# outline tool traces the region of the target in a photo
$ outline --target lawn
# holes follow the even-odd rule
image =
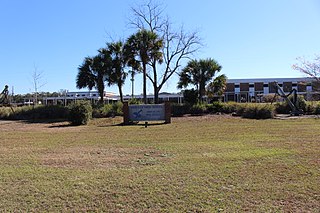
[[[69,211],[79,212],[83,211],[132,212],[313,212],[320,212],[320,119],[251,120],[228,116],[175,117],[170,125],[151,125],[146,128],[142,125],[128,126],[120,126],[121,118],[93,120],[88,126],[73,127],[62,123],[33,123],[0,121],[0,211],[19,211],[44,212]]]

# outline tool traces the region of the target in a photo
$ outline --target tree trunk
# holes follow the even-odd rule
[[[199,89],[199,101],[202,102],[202,98],[205,94],[205,85],[204,85],[201,83],[200,82]]]
[[[159,91],[160,91],[156,85],[154,85],[154,103],[157,104],[159,103]]]
[[[97,84],[99,95],[100,95],[100,99],[99,101],[102,105],[104,102],[104,82],[100,79],[102,78],[98,78],[101,80],[98,80],[98,86]]]
[[[100,97],[99,103],[100,102],[102,105],[104,102],[104,93],[103,95],[104,92],[99,91]]]
[[[147,104],[147,91],[146,86],[147,82],[146,69],[146,63],[143,63],[143,98],[144,104]]]
[[[123,104],[123,99],[122,86],[121,84],[118,84],[119,92],[120,96],[120,100]]]
[[[153,63],[153,73],[154,71],[153,76],[154,74],[153,79],[154,95],[154,103],[157,104],[159,103],[159,93],[160,89],[157,84],[158,83],[157,80],[157,75],[156,64],[156,60],[154,60]]]

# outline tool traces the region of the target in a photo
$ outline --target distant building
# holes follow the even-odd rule
[[[237,102],[262,102],[265,95],[274,95],[276,91],[275,83],[276,81],[286,94],[295,89],[297,90],[297,94],[304,95],[306,100],[320,100],[320,90],[319,84],[311,78],[264,78],[262,79],[228,79],[227,82],[226,89],[223,95],[219,98],[226,102],[232,101]],[[56,97],[47,97],[42,100],[45,105],[67,105],[78,100],[89,100],[93,103],[97,103],[100,99],[98,91],[88,91],[86,92],[66,92],[66,94]],[[169,101],[175,103],[183,103],[183,93],[174,94],[176,93],[159,93],[159,102]],[[104,92],[104,103],[112,103],[120,100],[120,97],[114,93],[110,92]],[[148,102],[153,104],[154,100],[153,95],[147,95]],[[143,101],[143,95],[134,95],[133,98]],[[130,95],[123,96],[124,102],[129,100],[133,97]],[[207,97],[204,97],[204,101],[207,101]]]
[[[257,102],[261,101],[261,97],[267,95],[276,93],[275,81],[277,82],[284,92],[288,93],[295,89],[297,90],[297,94],[304,95],[307,100],[319,100],[319,84],[311,78],[266,78],[264,79],[231,79],[227,80],[226,89],[224,95],[224,101],[228,102],[229,101],[242,102],[240,101],[250,102],[252,101]]]
[[[183,103],[183,94],[178,93],[168,93],[164,92],[159,94],[159,103],[164,103],[162,102],[168,101],[174,103]],[[149,103],[154,103],[154,96],[152,93],[151,95],[147,95],[148,104]],[[134,95],[133,98],[143,102],[143,95]],[[124,101],[129,101],[133,97],[130,95],[125,95],[123,98]]]
[[[44,97],[42,102],[46,105],[58,105],[56,104],[63,105],[67,105],[78,100],[88,100],[94,103],[98,102],[100,99],[99,92],[97,91],[88,91],[84,92],[67,92],[64,94],[57,97]],[[118,100],[118,98],[115,93],[109,92],[104,92],[104,97],[103,99],[105,103],[113,102]]]

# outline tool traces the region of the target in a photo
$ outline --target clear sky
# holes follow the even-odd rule
[[[36,68],[42,75],[40,82],[45,84],[39,90],[53,92],[62,89],[77,91],[75,81],[79,66],[86,56],[93,56],[97,54],[97,50],[113,40],[125,39],[135,31],[128,24],[131,12],[130,7],[139,4],[144,1],[124,0],[113,1],[109,0],[0,0],[0,90],[7,83],[17,95],[35,91],[32,84],[32,74]],[[301,73],[294,71],[291,67],[299,56],[305,56],[311,59],[320,52],[320,0],[202,0],[198,1],[190,0],[156,0],[166,6],[165,12],[177,28],[181,25],[188,31],[198,30],[205,46],[193,57],[197,59],[213,57],[223,66],[221,73],[226,74],[228,78],[261,78],[284,77],[302,77]],[[177,77],[173,77],[161,91],[176,92]],[[137,77],[135,94],[142,93],[140,77]],[[124,88],[124,94],[130,94],[131,82],[128,80]],[[117,92],[117,87],[112,87],[105,90]],[[148,93],[152,92],[151,84],[148,84]]]

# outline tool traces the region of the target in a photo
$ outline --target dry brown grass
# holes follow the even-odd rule
[[[126,148],[114,148],[116,147],[102,148],[92,147],[73,147],[64,149],[52,150],[49,152],[43,153],[40,158],[41,164],[46,166],[58,168],[86,169],[98,169],[121,168],[131,168],[146,165],[153,165],[162,161],[167,160],[162,153],[157,150],[146,149]]]
[[[37,212],[47,211],[52,212],[62,211],[120,212],[290,212],[317,212],[320,208],[320,145],[320,119],[249,120],[236,117],[215,115],[209,116],[173,118],[171,125],[152,125],[146,128],[142,125],[130,126],[120,126],[121,118],[93,120],[88,126],[73,127],[63,122],[52,123],[0,122],[0,210],[12,212],[18,211]]]

